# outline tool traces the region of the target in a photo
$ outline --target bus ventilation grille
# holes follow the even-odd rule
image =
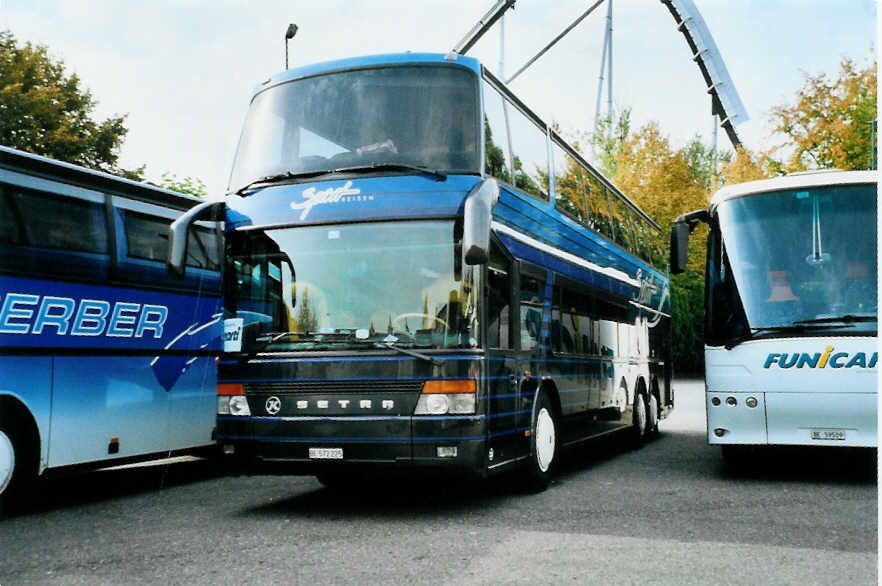
[[[310,381],[290,381],[249,383],[245,384],[245,391],[249,394],[298,394],[302,393],[319,394],[344,393],[420,393],[424,381],[420,380],[376,379],[367,379],[363,380],[354,380],[336,381],[332,380]]]

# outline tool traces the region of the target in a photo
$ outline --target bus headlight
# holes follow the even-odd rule
[[[745,404],[750,408],[756,408],[758,404],[758,400],[754,397],[749,397],[745,400]]]
[[[230,415],[239,416],[249,416],[251,415],[247,400],[245,396],[231,396],[229,403],[229,411]]]
[[[244,388],[242,384],[236,383],[222,383],[217,385],[217,415],[250,416],[250,411],[244,392]]]
[[[470,380],[443,380],[427,381],[424,385],[420,396],[414,411],[414,415],[474,414],[476,410],[476,381]]]

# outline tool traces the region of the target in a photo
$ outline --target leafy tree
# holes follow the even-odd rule
[[[608,164],[617,171],[611,178],[618,187],[661,225],[665,241],[672,222],[679,214],[708,206],[709,189],[712,185],[715,152],[695,139],[682,148],[674,148],[657,123],[651,122],[635,131],[613,137],[594,137],[593,142],[608,145],[607,152],[616,154]],[[694,231],[690,246],[686,273],[671,278],[671,301],[673,320],[674,367],[680,371],[698,372],[703,368],[704,251],[707,234],[706,227]]]
[[[850,58],[842,60],[838,79],[830,82],[825,75],[807,76],[803,87],[797,94],[795,104],[776,106],[770,113],[775,132],[785,136],[785,142],[779,149],[789,153],[781,167],[788,172],[821,168],[835,168],[850,170],[870,168],[874,159],[873,127],[876,116],[877,82],[875,61],[860,70]]]
[[[724,184],[732,184],[768,178],[777,175],[781,167],[766,154],[756,154],[747,149],[738,148],[734,157],[721,165],[721,178]]]
[[[188,194],[204,198],[207,192],[207,188],[204,182],[200,178],[186,177],[180,179],[174,174],[167,172],[162,174],[160,183],[160,187],[181,193]]]
[[[118,151],[127,132],[124,122],[126,116],[116,116],[97,122],[91,118],[96,102],[89,91],[81,86],[79,77],[75,74],[66,75],[63,61],[50,58],[46,47],[28,42],[20,45],[10,31],[0,31],[0,144],[44,156],[136,179],[142,179],[144,167],[129,172],[117,167]]]
[[[594,132],[587,138],[591,147],[593,158],[599,170],[608,177],[615,177],[617,170],[618,158],[621,151],[622,143],[627,139],[631,132],[631,108],[625,108],[616,120],[610,117],[601,119],[596,122]]]
[[[298,305],[298,312],[296,318],[296,326],[295,331],[315,331],[318,327],[318,316],[310,301],[308,287],[305,287],[303,293],[302,298]]]

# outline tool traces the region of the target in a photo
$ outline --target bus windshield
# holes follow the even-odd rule
[[[244,126],[230,181],[230,190],[237,190],[263,178],[283,175],[313,174],[338,169],[376,165],[411,165],[443,172],[480,173],[479,150],[478,81],[471,71],[456,67],[432,66],[399,66],[347,71],[300,79],[270,88],[254,97]]]
[[[742,197],[723,202],[718,206],[718,217],[723,246],[716,251],[722,258],[709,259],[709,284],[734,282],[750,329],[820,326],[851,331],[876,328],[877,300],[876,185],[834,185],[796,189]]]
[[[232,234],[227,272],[236,275],[234,290],[227,293],[228,317],[243,319],[244,330],[243,352],[268,352],[393,346],[419,348],[470,348],[477,345],[477,293],[474,280],[477,271],[460,263],[461,248],[455,240],[454,221],[415,221],[288,228]]]

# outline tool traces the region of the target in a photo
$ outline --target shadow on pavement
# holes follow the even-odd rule
[[[190,461],[167,463],[147,463],[143,465],[114,469],[103,469],[40,480],[30,500],[7,512],[9,516],[17,516],[81,506],[113,499],[156,491],[166,488],[199,482],[224,475],[212,459],[197,459]]]
[[[847,483],[873,484],[877,482],[878,468],[878,457],[876,448],[816,447],[818,446],[764,446],[760,447],[749,447],[724,456],[720,448],[713,448],[717,453],[719,460],[718,472],[725,477],[745,479],[757,479],[777,481]]]

